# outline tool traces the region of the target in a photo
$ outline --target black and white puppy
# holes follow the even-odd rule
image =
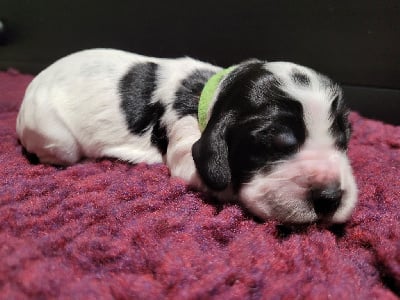
[[[346,153],[350,134],[347,112],[340,87],[328,78],[308,68],[291,63],[250,60],[234,66],[227,73],[218,67],[189,58],[169,59],[158,59],[110,49],[94,49],[75,53],[59,60],[39,74],[28,87],[17,120],[17,131],[19,139],[28,152],[36,154],[42,163],[69,165],[77,162],[83,157],[112,157],[133,163],[167,163],[172,176],[182,177],[192,187],[211,192],[221,199],[236,199],[254,214],[264,219],[271,218],[290,223],[305,223],[319,221],[341,223],[348,219],[357,201],[357,188]],[[206,112],[206,125],[204,131],[200,130],[197,116],[199,99],[205,85],[214,74],[220,74]]]

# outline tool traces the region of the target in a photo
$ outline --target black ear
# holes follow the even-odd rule
[[[207,186],[214,190],[222,190],[227,187],[231,180],[231,173],[228,158],[228,148],[225,136],[229,117],[227,116],[215,122],[211,119],[201,137],[192,147],[192,154],[197,169],[202,179]]]
[[[214,190],[220,191],[226,188],[231,181],[231,172],[228,157],[228,146],[226,140],[227,130],[233,123],[238,111],[243,110],[243,105],[247,105],[244,99],[247,97],[248,87],[254,78],[267,71],[262,67],[264,63],[258,60],[251,60],[242,63],[232,71],[229,74],[221,83],[220,90],[218,98],[213,107],[210,119],[200,139],[192,146],[192,155],[197,169],[202,179],[207,186]]]

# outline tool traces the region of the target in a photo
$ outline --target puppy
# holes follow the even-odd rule
[[[331,223],[342,223],[348,219],[357,201],[357,188],[346,153],[350,136],[350,129],[347,117],[348,111],[345,105],[340,87],[325,76],[305,67],[286,62],[269,62],[249,60],[224,70],[218,67],[189,58],[169,59],[152,58],[112,49],[93,49],[76,53],[61,59],[40,73],[28,87],[17,119],[17,135],[27,151],[36,154],[42,163],[62,165],[74,164],[84,157],[112,157],[132,163],[145,162],[150,164],[165,162],[173,176],[181,177],[191,186],[211,193],[223,200],[236,199],[252,213],[264,219],[273,218],[286,223],[306,223],[320,221]]]

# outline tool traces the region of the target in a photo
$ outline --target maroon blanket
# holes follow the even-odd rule
[[[15,122],[18,108],[25,88],[33,77],[10,71],[0,75],[0,298],[9,299],[33,298],[120,299],[134,298],[157,299],[163,298],[178,299],[214,298],[219,299],[352,299],[397,299],[400,295],[400,128],[364,118],[353,112],[351,116],[354,132],[349,151],[359,188],[359,204],[352,218],[345,227],[321,228],[315,225],[297,230],[285,228],[273,221],[262,223],[245,214],[237,205],[219,205],[205,195],[189,190],[180,179],[171,179],[164,165],[133,165],[111,160],[85,161],[65,169],[41,165],[31,165],[22,154],[15,133]]]

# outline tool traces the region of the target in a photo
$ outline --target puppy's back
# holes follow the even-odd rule
[[[100,156],[105,143],[115,144],[117,139],[124,139],[124,136],[115,136],[115,132],[125,133],[126,129],[124,121],[119,110],[119,96],[116,87],[120,79],[129,68],[138,63],[145,62],[159,62],[155,59],[122,51],[110,49],[91,49],[72,54],[57,61],[44,70],[30,83],[25,94],[17,119],[16,129],[19,139],[28,152],[36,154],[42,163],[59,164],[73,164],[83,156],[94,157]]]

